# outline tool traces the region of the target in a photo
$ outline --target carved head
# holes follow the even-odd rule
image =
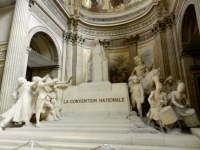
[[[174,81],[172,76],[170,74],[170,76],[166,78],[166,82],[171,83]]]
[[[177,87],[177,91],[181,93],[181,92],[185,91],[185,84],[183,83],[179,83]]]
[[[130,76],[129,79],[129,81],[133,81],[133,83],[139,83],[140,81],[137,76]]]
[[[18,83],[21,84],[23,84],[27,82],[27,80],[23,77],[19,77],[18,79]]]
[[[36,76],[32,78],[32,80],[33,82],[37,82],[42,80],[40,77]]]
[[[162,83],[158,82],[156,84],[156,90],[160,92],[162,91]]]
[[[136,65],[144,64],[143,63],[143,62],[140,56],[135,56],[134,59]]]
[[[94,40],[94,44],[97,45],[101,44],[99,43],[99,39],[95,38]]]

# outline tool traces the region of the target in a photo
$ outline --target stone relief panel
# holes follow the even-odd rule
[[[145,66],[147,66],[149,70],[154,69],[152,68],[157,68],[157,64],[155,54],[156,56],[155,51],[155,44],[154,42],[150,42],[150,43],[143,44],[138,46],[138,55],[141,57],[143,61]]]
[[[127,49],[122,49],[120,50],[110,50],[109,55],[109,61],[110,77],[110,82],[113,83],[121,83],[126,82],[128,81],[129,73],[129,50]]]

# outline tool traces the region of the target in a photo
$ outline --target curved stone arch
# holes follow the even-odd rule
[[[35,34],[39,32],[43,32],[45,33],[51,38],[55,45],[57,50],[58,60],[58,65],[61,66],[62,59],[61,55],[61,51],[59,47],[59,45],[56,38],[51,31],[46,28],[42,26],[38,26],[38,27],[33,28],[29,31],[28,35],[29,39],[29,45],[32,38]]]
[[[179,18],[180,18],[178,26],[178,32],[179,46],[179,51],[180,53],[183,49],[182,42],[182,27],[184,26],[182,26],[184,18],[185,13],[187,9],[190,5],[194,5],[195,8],[195,4],[194,0],[188,0],[183,6],[181,10],[180,9],[180,14]]]

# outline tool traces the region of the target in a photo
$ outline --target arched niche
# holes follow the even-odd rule
[[[193,4],[190,4],[187,8],[184,14],[183,20],[182,23],[182,46],[184,50],[189,43],[195,34],[199,34],[197,33],[198,31],[198,27],[196,15],[195,10],[195,8]]]
[[[49,34],[42,31],[40,31],[35,33],[31,36],[29,48],[30,46],[31,51],[29,53],[28,59],[28,63],[26,77],[30,82],[33,76],[38,76],[42,77],[48,74],[52,77],[57,78],[59,77],[59,61],[60,63],[58,49],[54,41],[50,36]]]

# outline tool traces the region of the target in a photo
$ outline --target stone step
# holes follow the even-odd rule
[[[200,139],[197,137],[193,135],[187,134],[176,135],[166,134],[144,134],[136,133],[124,134],[102,133],[77,133],[71,132],[67,133],[59,132],[52,132],[54,133],[48,132],[37,132],[31,131],[27,132],[15,131],[6,131],[0,134],[0,140],[14,140],[33,141],[31,140],[38,141],[43,141],[48,143],[63,142],[84,143],[88,143],[92,144],[96,143],[100,144],[105,143],[115,145],[129,145],[146,146],[167,147],[187,148],[200,149]]]
[[[26,127],[22,127],[20,128],[8,128],[5,130],[10,131],[17,131],[26,132],[30,131],[39,132],[70,132],[87,133],[111,133],[118,134],[118,133],[122,134],[126,134],[130,132],[130,131],[136,133],[148,133],[157,134],[158,132],[158,131],[152,128],[119,128],[112,128],[94,127],[86,127],[82,128],[72,127],[58,127],[60,128],[54,127],[48,127],[40,128]]]
[[[49,121],[43,121],[40,123],[44,126],[49,127],[55,126],[60,127],[67,127],[65,126],[72,127],[70,126],[75,127],[103,127],[107,128],[111,127],[124,128],[128,127],[127,128],[134,126],[133,127],[143,128],[147,128],[148,126],[142,122],[120,123],[112,123],[114,122],[106,123],[102,122],[96,123],[89,123],[91,122],[85,123],[79,122],[71,123],[67,122],[65,123],[57,121],[47,122]]]
[[[40,144],[38,145],[44,146],[53,150],[64,150],[62,149],[69,150],[89,150],[93,149],[102,145],[102,144],[81,143],[77,143],[65,142],[66,143],[60,142],[49,142],[41,141],[36,143]],[[129,145],[112,145],[114,144],[110,145],[116,150],[154,150],[192,150],[198,150],[200,149],[192,148],[184,148],[166,147],[148,146]],[[9,150],[23,145],[27,143],[27,141],[19,140],[0,140],[0,146],[1,144],[0,150]],[[34,150],[44,150],[44,148],[40,148],[39,146],[35,145],[33,146]],[[19,149],[21,150],[26,150],[30,148],[30,144],[23,147]],[[101,147],[97,149],[100,150],[105,150],[105,147]],[[108,150],[110,149],[109,147]]]

